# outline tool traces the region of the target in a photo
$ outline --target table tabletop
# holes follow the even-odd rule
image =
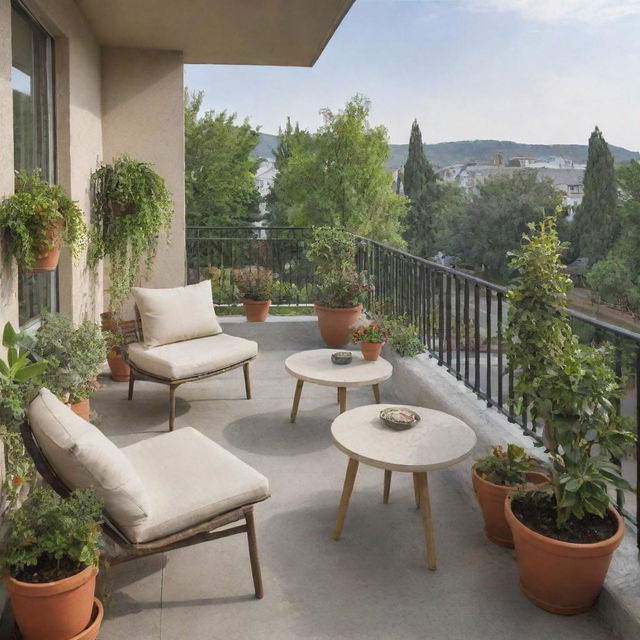
[[[288,357],[285,361],[285,367],[288,373],[300,380],[321,385],[351,388],[368,386],[380,383],[391,377],[393,369],[392,365],[386,360],[380,357],[375,361],[368,361],[364,359],[360,351],[352,351],[352,363],[344,365],[334,364],[331,360],[331,354],[335,353],[338,349],[318,349],[298,352]]]
[[[372,466],[392,471],[423,472],[449,467],[461,461],[471,454],[477,439],[473,430],[458,418],[443,412],[422,407],[403,405],[419,414],[421,419],[417,424],[408,430],[396,431],[385,425],[379,417],[380,411],[388,407],[400,406],[396,404],[375,404],[360,407],[346,411],[333,421],[331,431],[335,445],[349,457]]]

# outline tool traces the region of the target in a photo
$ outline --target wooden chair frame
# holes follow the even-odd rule
[[[144,336],[138,307],[135,306],[136,320],[121,323],[120,328],[123,345],[123,356],[131,371],[129,381],[128,400],[133,400],[134,384],[136,379],[154,382],[169,386],[170,398],[169,431],[174,430],[176,407],[176,391],[179,386],[186,383],[200,381],[227,372],[243,366],[246,398],[251,399],[252,395],[251,384],[250,363],[254,360],[255,356],[222,368],[187,377],[174,379],[161,377],[142,369],[130,360],[128,356],[126,345],[135,342],[144,342]]]
[[[261,599],[264,595],[253,512],[253,505],[267,499],[268,495],[263,498],[226,512],[188,528],[168,536],[144,543],[131,542],[115,524],[107,512],[103,512],[104,521],[102,525],[103,532],[121,549],[121,553],[108,558],[109,564],[113,565],[167,551],[243,533],[247,534],[250,561],[256,599]],[[27,451],[34,461],[37,471],[56,493],[63,497],[67,497],[72,492],[57,474],[46,458],[28,422],[24,421],[21,425],[21,434]],[[216,529],[244,519],[244,524],[218,531]]]

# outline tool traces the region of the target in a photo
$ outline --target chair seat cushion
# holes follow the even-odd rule
[[[29,424],[39,446],[58,477],[71,489],[93,487],[99,497],[103,500],[106,511],[123,526],[131,526],[146,520],[151,513],[151,505],[138,474],[125,455],[97,428],[76,414],[47,389],[43,387],[30,405],[27,412]]]
[[[150,348],[139,342],[129,344],[127,348],[127,358],[138,368],[155,376],[169,380],[181,379],[219,370],[250,359],[257,355],[258,347],[256,342],[222,333],[217,335],[194,339]]]
[[[150,541],[173,534],[230,510],[265,499],[269,495],[268,482],[264,476],[223,448],[193,428],[187,427],[145,440],[121,449],[138,473],[150,499],[152,507],[152,516],[145,521],[132,526],[123,527],[124,531],[131,540],[138,543]]]

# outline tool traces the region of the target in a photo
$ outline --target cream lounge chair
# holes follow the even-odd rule
[[[250,362],[257,356],[258,346],[256,342],[224,334],[216,318],[209,281],[204,281],[199,284],[167,289],[133,288],[132,292],[136,303],[136,321],[133,327],[133,335],[125,340],[127,344],[124,356],[131,369],[128,399],[132,399],[136,379],[146,380],[168,385],[170,390],[170,404],[169,427],[173,431],[175,420],[175,395],[177,387],[185,383],[202,380],[243,366],[246,396],[251,399]]]
[[[119,552],[110,560],[111,564],[246,532],[256,598],[262,598],[263,592],[252,506],[269,497],[268,481],[265,477],[220,446],[191,427],[150,438],[122,448],[116,446],[94,426],[77,415],[48,390],[43,388],[30,405],[22,430],[23,441],[39,472],[54,490],[64,497],[73,489],[93,487],[104,503],[105,533],[119,546]],[[216,531],[220,527],[242,520],[244,524]]]

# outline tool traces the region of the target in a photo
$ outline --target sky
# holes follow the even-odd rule
[[[235,113],[267,133],[276,133],[288,116],[313,132],[323,123],[318,111],[325,106],[337,111],[357,92],[371,99],[370,124],[386,126],[392,143],[407,143],[413,118],[418,119],[425,142],[483,139],[496,139],[539,144],[566,143],[585,144],[596,123],[611,144],[640,151],[640,0],[356,0],[313,68],[254,66],[188,65],[184,74],[187,87],[205,91],[204,108]]]

